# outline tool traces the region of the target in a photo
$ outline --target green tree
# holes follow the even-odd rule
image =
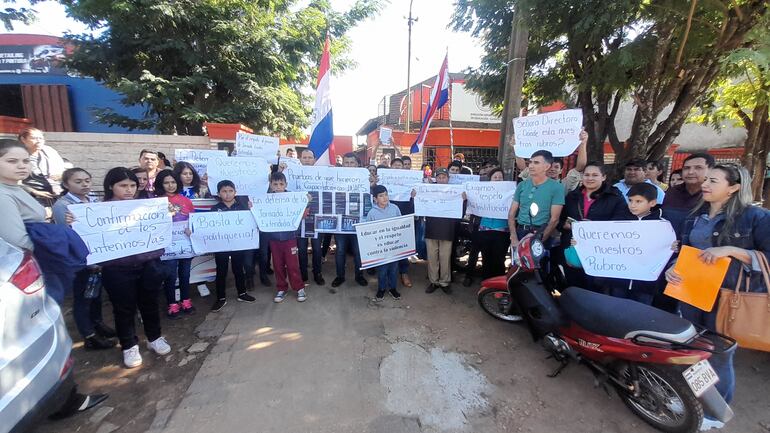
[[[469,30],[482,39],[486,53],[479,68],[473,70],[469,85],[481,92],[488,102],[500,104],[503,96],[512,8],[517,6],[526,15],[530,33],[525,96],[538,106],[559,99],[582,108],[589,135],[589,156],[594,159],[601,154],[601,144],[607,138],[621,162],[633,157],[660,158],[673,141],[698,97],[707,91],[720,69],[722,61],[742,44],[747,34],[767,12],[767,0],[714,1],[648,0],[566,2],[555,0],[485,0],[481,1],[459,0],[452,23],[455,29]],[[630,96],[636,104],[632,135],[626,143],[620,143],[615,132],[614,120],[620,101]]]
[[[3,0],[3,3],[7,6],[0,10],[0,20],[7,31],[11,31],[14,30],[14,22],[20,22],[24,24],[29,24],[35,21],[35,10],[30,8],[23,7],[19,8],[10,5],[17,3],[14,0]],[[32,4],[37,3],[42,0],[34,0],[29,2]]]
[[[718,129],[725,123],[744,127],[748,133],[744,146],[743,165],[749,169],[753,177],[752,186],[755,200],[762,200],[767,160],[770,150],[770,25],[770,20],[765,19],[763,24],[758,26],[751,33],[745,48],[739,49],[726,59],[724,68],[712,87],[699,101],[699,110],[692,114],[691,120],[712,125]],[[765,205],[770,204],[765,199]]]
[[[62,0],[69,15],[97,30],[96,34],[67,35],[77,48],[68,63],[69,67],[80,74],[90,76],[123,94],[123,104],[130,106],[140,105],[146,109],[144,118],[131,118],[107,109],[97,111],[101,122],[130,128],[155,129],[163,133],[203,135],[203,122],[242,123],[264,133],[299,136],[308,123],[310,94],[315,85],[318,64],[326,35],[332,38],[333,67],[337,72],[352,63],[343,58],[350,42],[344,35],[355,25],[378,11],[380,0],[359,0],[345,13],[335,12],[327,0],[315,0],[307,4],[294,0],[118,0]]]

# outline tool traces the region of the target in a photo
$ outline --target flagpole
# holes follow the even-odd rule
[[[411,42],[412,26],[419,18],[412,18],[412,8],[413,0],[410,0],[409,15],[407,19],[408,23],[408,51],[407,74],[407,87],[406,91],[407,107],[405,130],[406,134],[410,132],[411,113],[411,87],[410,80],[411,58]]]
[[[449,96],[448,101],[450,105],[449,108],[449,120],[450,142],[450,152],[451,156],[450,161],[453,157],[455,152],[454,149],[453,135],[452,118],[451,113],[452,95],[453,97],[452,90],[452,85],[451,74],[448,70],[449,80],[448,86]],[[446,56],[448,60],[448,46],[446,49]]]

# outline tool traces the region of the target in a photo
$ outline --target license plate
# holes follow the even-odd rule
[[[708,361],[709,360],[703,360],[688,368],[683,373],[683,375],[690,388],[696,397],[700,397],[709,387],[717,383],[720,380],[718,376]]]

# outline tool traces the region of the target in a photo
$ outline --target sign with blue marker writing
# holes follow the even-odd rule
[[[76,219],[72,227],[89,248],[88,264],[94,264],[168,247],[172,241],[172,218],[168,208],[168,198],[156,198],[152,199],[114,201],[73,204],[67,207]]]
[[[172,232],[172,243],[166,248],[161,260],[172,260],[196,257],[190,238],[187,234],[188,226],[188,221],[178,221],[173,223]]]
[[[550,151],[554,157],[562,157],[571,155],[577,148],[579,144],[579,136],[583,121],[582,111],[578,109],[570,109],[529,116],[519,117],[513,119],[515,142],[514,148],[516,156],[522,158],[529,158],[535,151],[542,150]]]
[[[252,213],[248,210],[240,211],[210,212],[199,214],[195,213],[190,216],[191,241],[194,251],[199,254],[228,251],[250,250],[259,248],[259,233]]]
[[[584,269],[587,275],[646,281],[655,281],[664,269],[673,253],[672,246],[676,238],[671,224],[664,220],[651,221],[581,221],[573,223],[572,234],[577,243],[575,247]]]

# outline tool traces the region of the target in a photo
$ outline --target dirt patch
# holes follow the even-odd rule
[[[141,328],[141,322],[136,319],[143,365],[134,369],[123,368],[121,351],[117,346],[111,350],[92,351],[84,348],[72,316],[71,300],[65,301],[65,320],[74,344],[72,354],[75,360],[74,378],[82,393],[109,393],[109,399],[94,410],[60,421],[43,421],[32,432],[39,433],[58,431],[76,431],[80,433],[107,433],[118,430],[122,432],[142,432],[161,428],[189,386],[211,348],[212,344],[221,334],[232,316],[232,309],[229,305],[219,313],[209,313],[211,297],[201,298],[196,296],[193,301],[198,311],[193,315],[185,315],[179,320],[168,320],[162,312],[162,333],[172,347],[172,352],[165,356],[158,356],[148,350]],[[103,307],[105,323],[114,323],[110,303],[105,299]]]

